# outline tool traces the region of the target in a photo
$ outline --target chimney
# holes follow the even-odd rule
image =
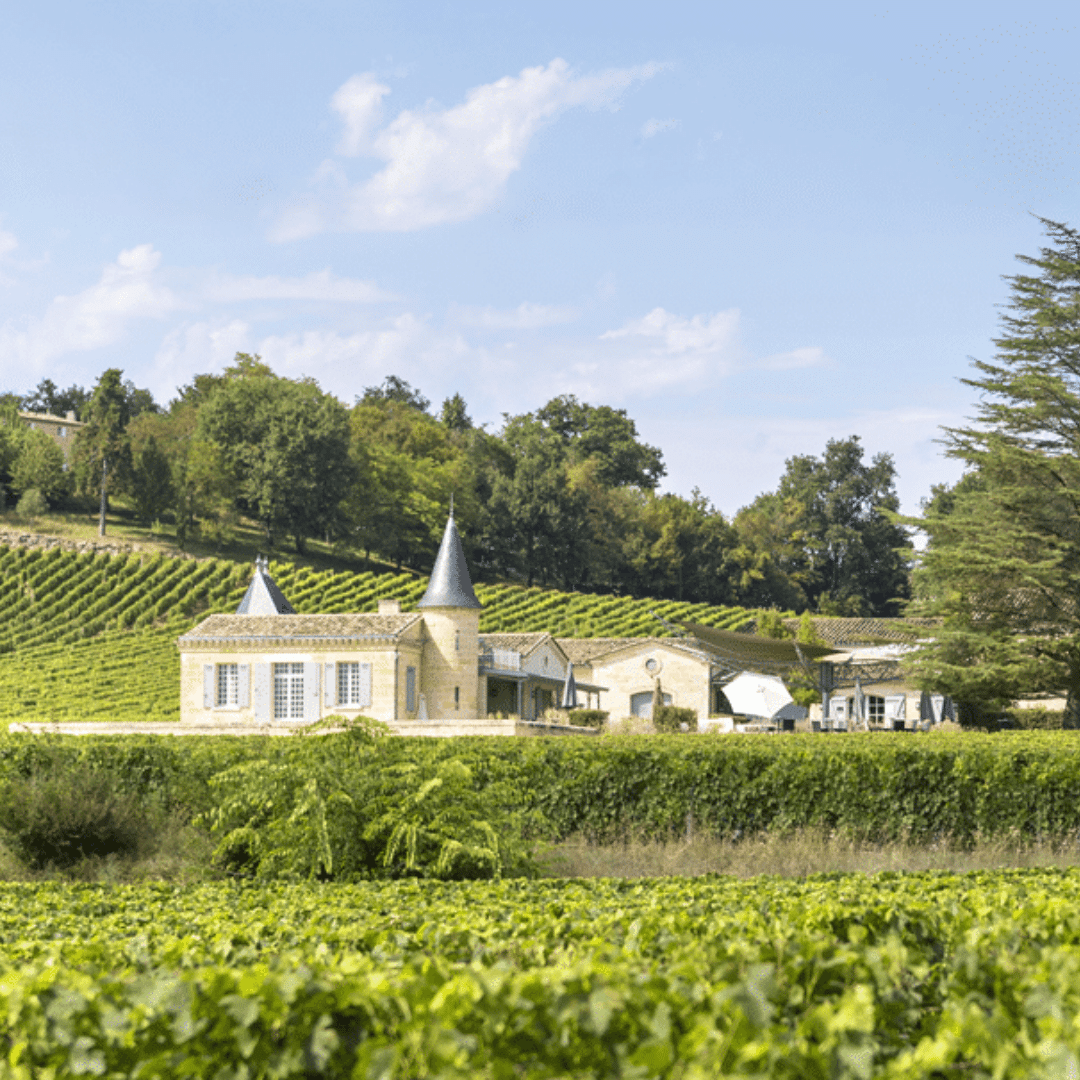
[[[74,422],[76,419],[76,414],[74,410],[66,410],[66,420]]]
[[[381,615],[394,615],[401,614],[401,603],[399,599],[378,599],[378,613]]]

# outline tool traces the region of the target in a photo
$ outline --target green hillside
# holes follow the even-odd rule
[[[252,565],[221,559],[196,560],[157,555],[114,555],[0,547],[0,723],[15,720],[172,720],[178,718],[179,659],[174,640],[208,613],[234,611],[251,579]],[[668,631],[649,612],[668,620],[683,619],[734,630],[756,614],[748,609],[575,593],[510,585],[479,585],[476,590],[483,606],[480,631],[549,631],[565,637],[663,635]],[[409,574],[321,571],[287,562],[272,562],[271,573],[297,611],[304,613],[374,612],[380,598],[399,598],[406,609],[415,605],[426,589],[426,580]]]

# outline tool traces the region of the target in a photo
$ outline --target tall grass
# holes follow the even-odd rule
[[[874,873],[885,871],[912,872],[935,870],[962,872],[993,869],[1080,865],[1080,841],[1031,840],[1022,837],[976,838],[974,844],[963,846],[943,841],[928,846],[905,841],[870,843],[820,829],[807,829],[785,833],[771,833],[736,841],[699,837],[667,843],[637,840],[619,844],[593,844],[580,837],[547,847],[540,860],[545,876],[639,878],[700,875],[714,873],[746,878],[762,875],[800,877],[823,872]]]

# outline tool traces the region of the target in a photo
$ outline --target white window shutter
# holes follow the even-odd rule
[[[336,695],[336,666],[334,662],[327,662],[325,666],[325,687],[324,702],[327,708],[332,708],[337,704]]]
[[[905,695],[894,695],[885,698],[885,717],[892,719],[905,719]]]
[[[215,688],[214,684],[215,666],[212,664],[203,664],[203,708],[210,709],[214,707],[215,699]]]
[[[371,664],[361,664],[359,669],[360,675],[360,694],[359,705],[363,708],[370,708],[372,701],[372,668]]]
[[[316,720],[321,716],[320,695],[320,678],[321,664],[314,662],[305,662],[303,676],[304,680],[303,689],[304,704],[303,717],[305,721]]]
[[[250,707],[250,677],[251,667],[247,664],[238,664],[237,702],[238,706],[242,708]]]
[[[271,665],[266,663],[252,665],[251,680],[251,694],[252,706],[255,720],[260,723],[269,723],[271,718],[272,690]]]

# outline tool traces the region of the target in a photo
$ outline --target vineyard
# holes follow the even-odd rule
[[[648,884],[605,881],[447,883],[406,881],[352,886],[164,886],[7,885],[0,893],[0,1033],[6,1077],[46,1076],[443,1077],[766,1077],[1073,1077],[1080,1061],[1080,874],[1073,871],[1029,870],[979,873],[812,877],[805,880],[662,879]]]
[[[234,611],[251,579],[252,566],[218,559],[196,560],[162,556],[81,554],[52,549],[0,548],[0,720],[176,720],[179,715],[179,661],[174,640],[208,613]],[[481,585],[475,590],[483,605],[480,632],[547,631],[566,637],[664,636],[669,631],[652,614],[666,620],[683,619],[731,630],[751,620],[755,613],[746,609],[575,593],[510,585]],[[379,598],[399,599],[407,610],[422,598],[428,580],[408,574],[325,572],[285,562],[271,564],[271,573],[299,613],[375,612]]]

